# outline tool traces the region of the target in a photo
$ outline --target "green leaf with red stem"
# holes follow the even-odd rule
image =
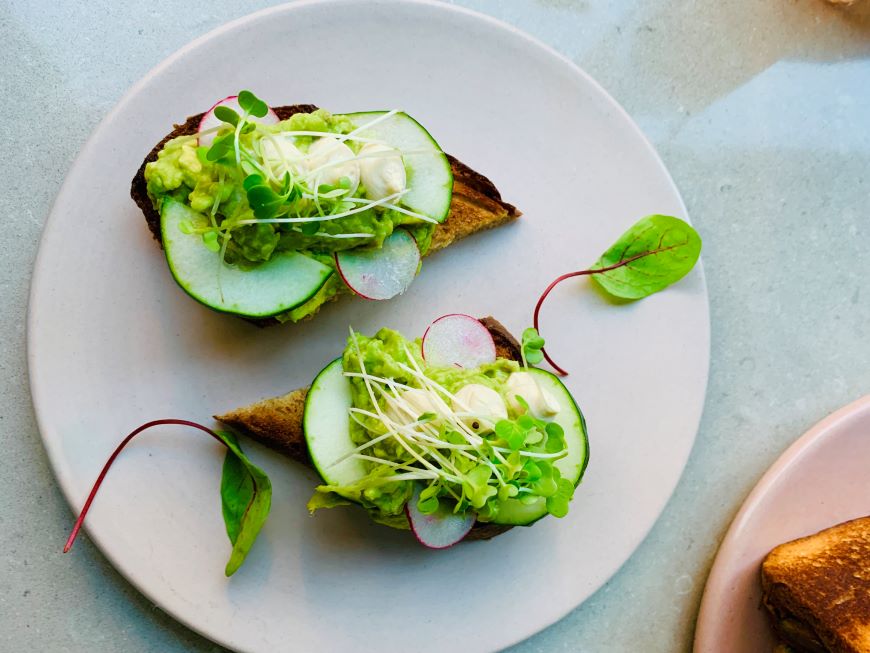
[[[550,283],[539,298],[534,310],[534,328],[540,331],[539,322],[540,309],[547,296],[558,284],[567,279],[580,276],[592,276],[594,281],[609,294],[619,298],[632,300],[644,298],[667,287],[683,278],[693,268],[699,257],[702,245],[700,237],[690,225],[676,217],[661,215],[652,215],[641,219],[625,232],[599,259],[590,269],[563,274]],[[555,363],[543,347],[540,351],[549,364],[561,375],[567,375],[566,371]]]
[[[224,517],[228,535],[233,545],[233,551],[226,568],[226,575],[231,575],[240,567],[268,515],[271,502],[271,484],[265,473],[250,462],[242,451],[233,435],[227,432],[215,431],[195,422],[172,418],[151,421],[139,426],[124,438],[107,460],[97,478],[74,525],[62,552],[66,553],[71,549],[94,499],[112,465],[125,446],[138,434],[152,427],[166,425],[188,426],[202,431],[228,447],[222,477],[221,492]]]
[[[218,432],[228,448],[223,467],[221,485],[222,510],[228,536],[233,546],[232,553],[225,570],[226,575],[230,576],[240,568],[270,512],[272,489],[270,479],[262,470],[251,463],[240,448],[234,435],[228,432]]]
[[[640,220],[620,237],[599,259],[592,267],[594,281],[611,295],[624,299],[640,299],[660,291],[683,278],[696,264],[701,252],[701,239],[695,230],[685,222],[675,217],[662,215],[651,215]]]

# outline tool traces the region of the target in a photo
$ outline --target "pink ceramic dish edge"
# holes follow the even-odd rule
[[[870,394],[834,412],[814,426],[788,448],[763,476],[747,498],[734,519],[719,549],[706,585],[697,621],[694,645],[694,653],[754,653],[771,650],[774,642],[761,601],[760,564],[767,553],[776,545],[870,513],[870,475],[866,474],[867,462],[870,458]]]

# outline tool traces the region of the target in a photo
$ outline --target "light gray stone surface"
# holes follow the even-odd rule
[[[818,0],[626,0],[620,3],[591,0],[463,0],[459,3],[501,18],[547,42],[592,74],[621,102],[655,144],[679,186],[706,245],[703,256],[712,302],[712,364],[706,407],[697,442],[677,491],[653,531],[620,572],[600,591],[562,621],[512,650],[524,653],[558,651],[672,651],[689,649],[703,584],[720,539],[744,497],[770,463],[807,428],[833,410],[870,390],[870,1],[848,11],[831,9]],[[59,552],[73,517],[53,479],[36,428],[27,383],[25,320],[30,275],[43,223],[69,165],[94,126],[131,84],[174,50],[213,27],[272,3],[255,0],[152,0],[138,3],[6,0],[0,4],[0,216],[0,292],[2,296],[0,362],[2,456],[0,472],[0,651],[222,651],[148,604],[83,537],[72,557]]]

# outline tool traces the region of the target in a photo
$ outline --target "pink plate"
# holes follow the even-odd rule
[[[784,453],[764,475],[745,501],[723,540],[706,585],[698,618],[694,647],[695,653],[755,653],[772,650],[774,641],[761,602],[760,564],[766,554],[776,545],[870,513],[870,475],[867,470],[870,459],[870,394],[830,415],[807,432]]]

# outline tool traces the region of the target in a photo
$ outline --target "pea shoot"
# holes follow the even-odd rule
[[[536,365],[544,360],[543,349],[546,341],[540,336],[536,328],[531,327],[524,330],[522,334],[521,349],[521,355],[524,368],[530,365]]]

